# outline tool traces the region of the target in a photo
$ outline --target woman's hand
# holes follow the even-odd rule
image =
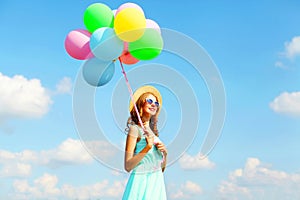
[[[163,142],[160,141],[156,143],[156,146],[158,150],[162,152],[165,157],[167,154],[167,150]]]

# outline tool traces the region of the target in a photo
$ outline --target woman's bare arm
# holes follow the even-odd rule
[[[137,141],[138,135],[138,128],[135,126],[131,126],[129,129],[129,131],[127,137],[125,151],[125,157],[124,161],[125,169],[128,173],[129,172],[141,161],[148,151],[152,148],[153,142],[153,137],[151,138],[146,138],[147,142],[147,144],[138,154],[134,155],[134,152]]]

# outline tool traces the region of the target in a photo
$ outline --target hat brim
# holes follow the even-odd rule
[[[151,93],[156,97],[158,102],[159,102],[161,108],[162,104],[162,97],[159,91],[154,87],[149,85],[144,85],[146,86],[143,86],[139,88],[135,91],[133,95],[134,103],[136,103],[136,102],[142,94],[147,93]],[[130,99],[129,110],[129,112],[131,112],[134,106],[133,101],[132,103],[132,99]]]

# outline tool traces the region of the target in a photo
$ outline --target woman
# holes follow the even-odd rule
[[[124,163],[126,171],[131,173],[123,195],[123,200],[166,200],[166,194],[163,173],[165,169],[166,165],[167,150],[165,146],[158,138],[157,119],[162,103],[162,99],[158,90],[152,86],[143,86],[134,93],[133,98],[141,120],[144,126],[140,126],[138,115],[135,110],[134,105],[131,100],[129,108],[130,116],[127,123],[128,129],[128,133],[126,142]]]

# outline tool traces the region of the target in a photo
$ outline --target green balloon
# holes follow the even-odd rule
[[[109,27],[113,28],[114,20],[114,15],[112,11],[107,5],[100,3],[94,3],[87,8],[84,13],[84,23],[88,31],[92,33],[97,29],[103,27]]]
[[[161,53],[163,46],[163,40],[161,34],[156,30],[151,28],[147,28],[141,38],[133,42],[129,42],[128,49],[131,55],[139,60],[148,60],[152,59],[156,57]]]

